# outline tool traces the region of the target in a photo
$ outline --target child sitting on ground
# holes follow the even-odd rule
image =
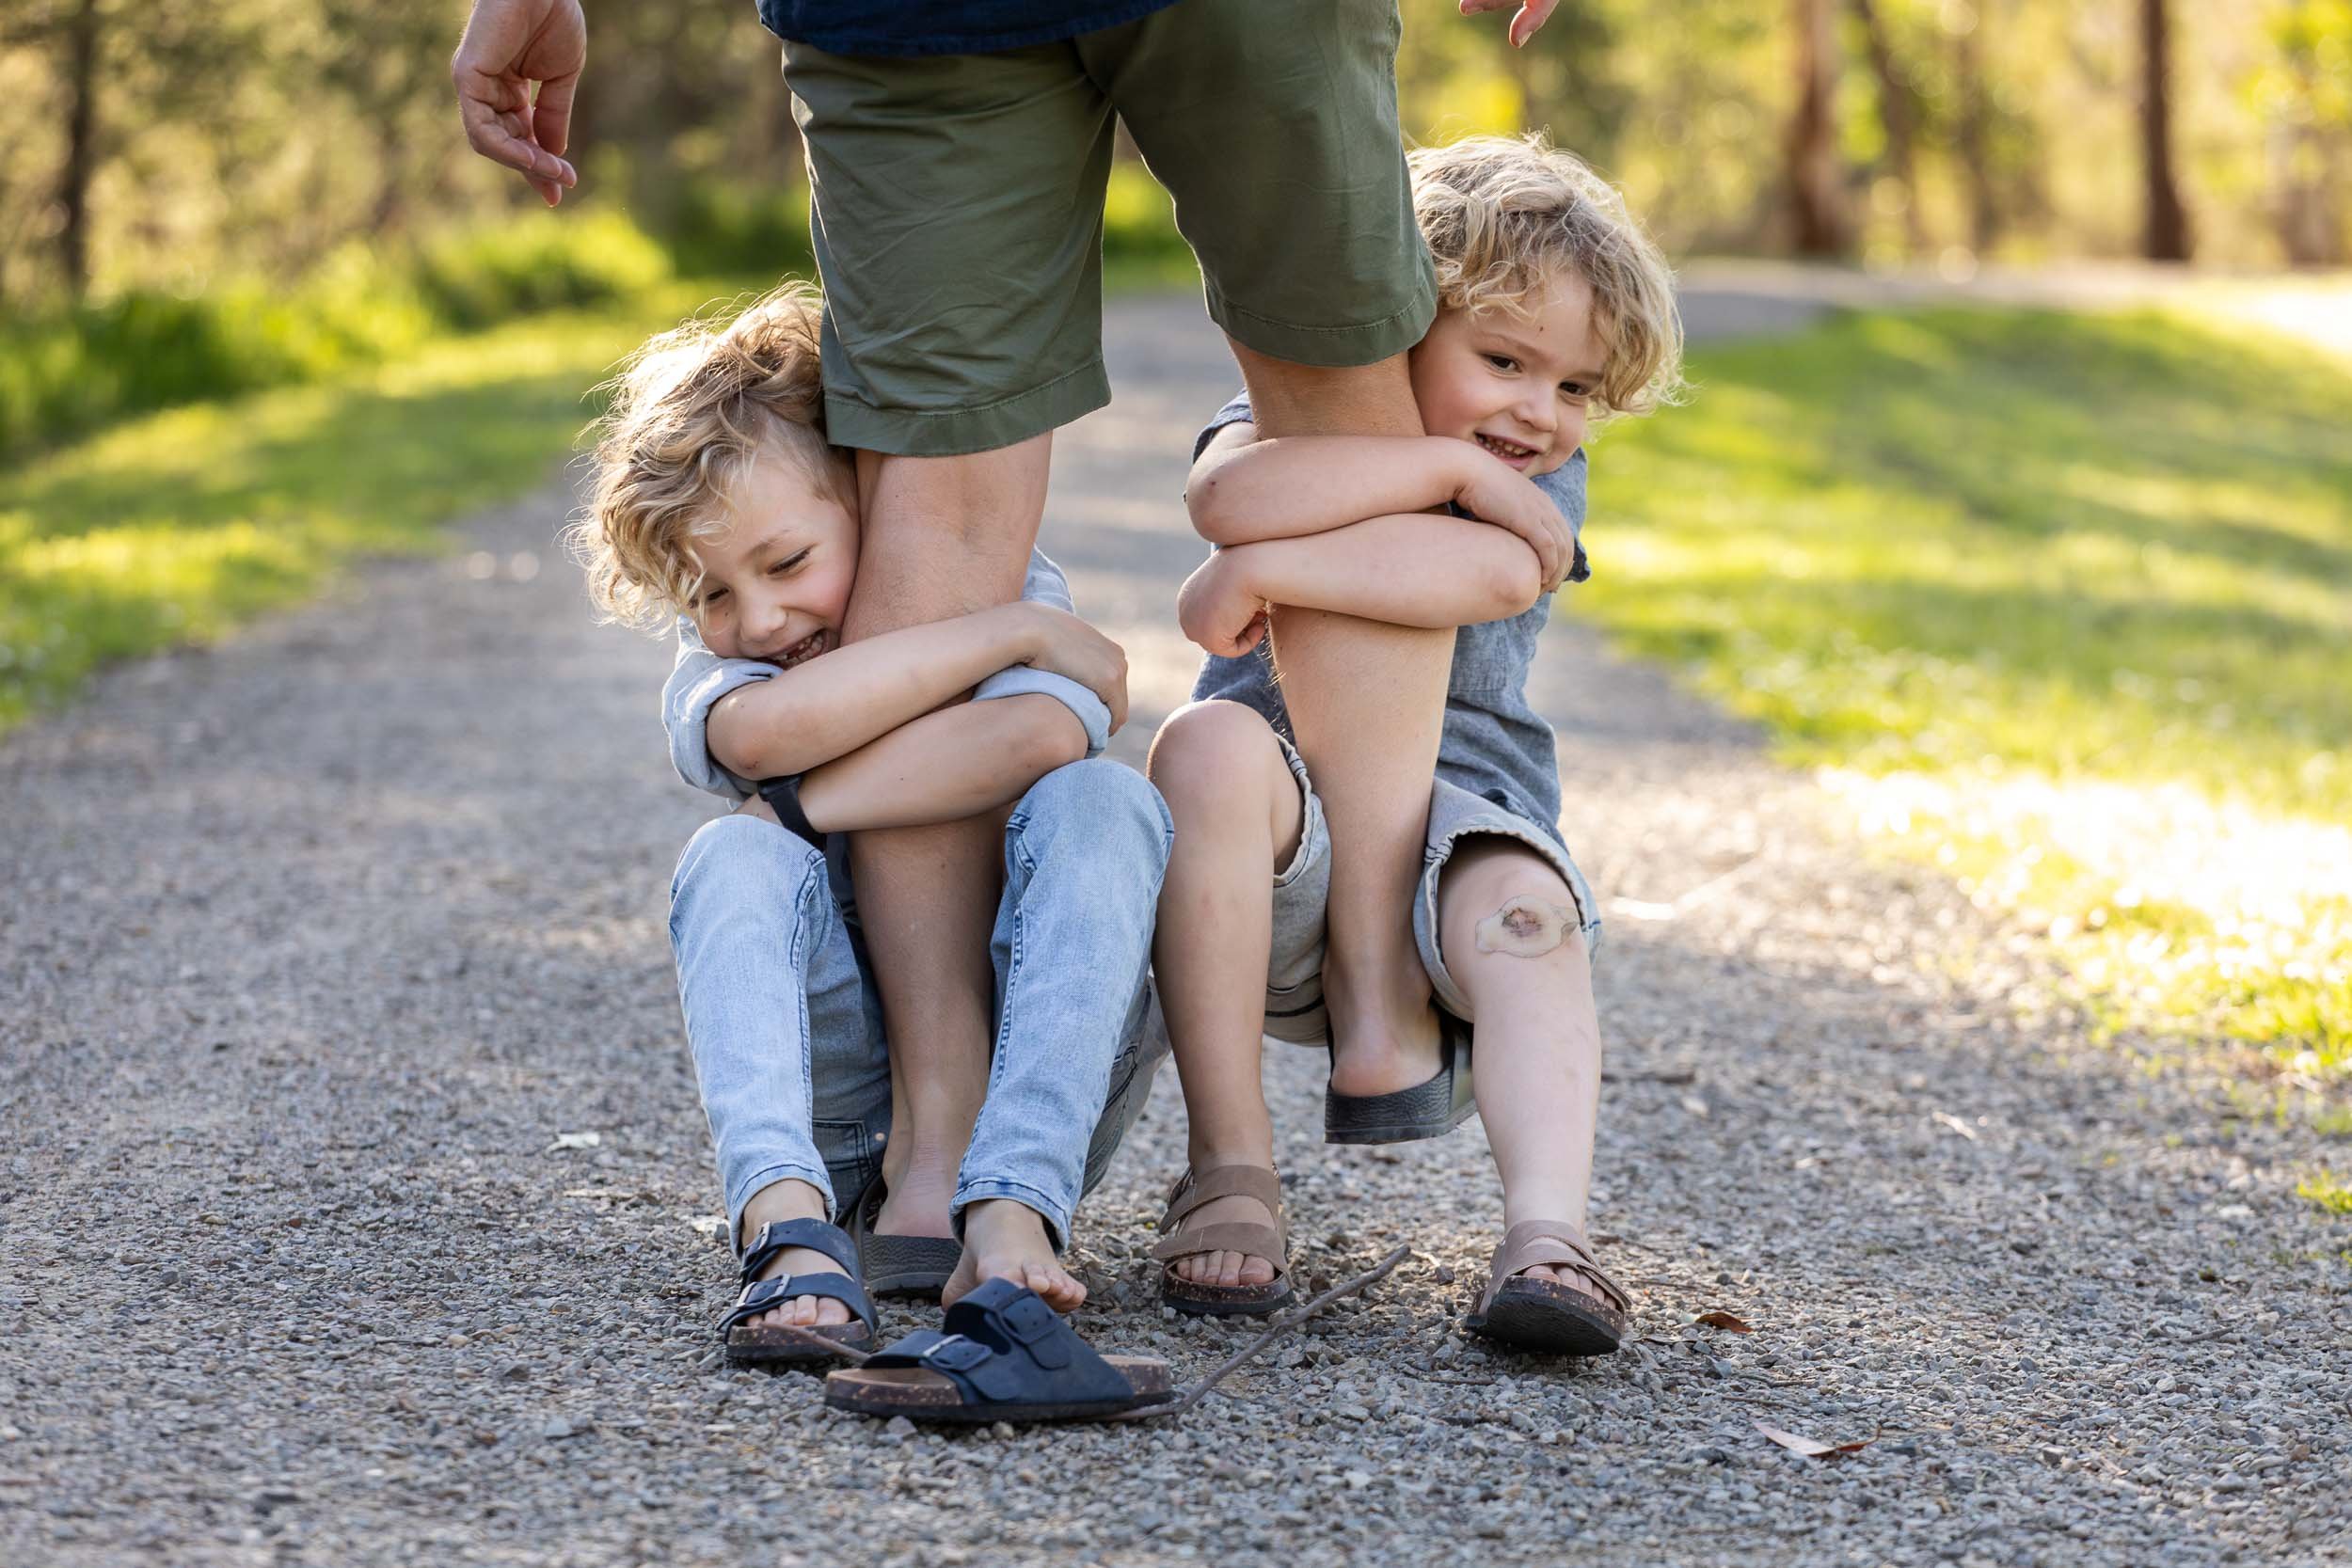
[[[1327,1141],[1371,1144],[1436,1136],[1479,1110],[1502,1181],[1505,1228],[1470,1328],[1518,1345],[1589,1355],[1617,1347],[1630,1299],[1599,1269],[1584,1232],[1601,1056],[1588,959],[1600,931],[1592,895],[1565,847],[1553,734],[1526,700],[1527,678],[1556,584],[1587,576],[1580,543],[1589,421],[1653,410],[1678,388],[1680,344],[1670,271],[1613,189],[1572,155],[1532,138],[1474,138],[1411,155],[1416,208],[1440,278],[1439,315],[1408,361],[1424,437],[1257,440],[1246,396],[1222,408],[1200,436],[1187,499],[1197,531],[1219,547],[1183,588],[1179,618],[1210,657],[1193,696],[1156,736],[1150,769],[1179,826],[1163,895],[1154,969],[1187,1103],[1190,1164],[1161,1224],[1162,1300],[1186,1313],[1267,1313],[1289,1300],[1285,1235],[1262,1076],[1261,1037],[1326,1043],[1320,982],[1329,846],[1320,808],[1289,726],[1272,659],[1285,606],[1457,632],[1413,927],[1437,1005],[1420,1082],[1335,1085],[1326,1097]]]
[[[741,805],[694,834],[673,881],[671,929],[688,1037],[711,1129],[745,1290],[723,1328],[737,1362],[808,1360],[811,1348],[775,1324],[812,1326],[853,1349],[870,1338],[871,1309],[856,1278],[888,1241],[946,1250],[949,1270],[894,1282],[954,1298],[991,1278],[1010,1278],[1068,1311],[1085,1291],[1056,1260],[1083,1188],[1092,1185],[1149,1085],[1143,1030],[1150,930],[1171,832],[1163,802],[1138,773],[1095,756],[1125,705],[1124,654],[1073,614],[1059,569],[1035,555],[1023,601],[841,645],[861,541],[851,454],[828,443],[820,426],[819,302],[803,288],[772,292],[724,324],[695,322],[646,343],[624,372],[599,431],[593,505],[573,537],[607,618],[677,628],[678,656],[663,697],[673,759],[683,779]],[[1006,879],[994,939],[998,1055],[967,1147],[918,1149],[891,1144],[892,1053],[867,972],[839,834],[968,818],[1008,808]],[[954,1195],[939,1215],[885,1214],[855,1245],[829,1220],[882,1186]]]

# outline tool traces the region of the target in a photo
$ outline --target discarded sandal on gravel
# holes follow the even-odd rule
[[[815,1218],[800,1218],[763,1226],[742,1256],[740,1273],[743,1288],[737,1303],[719,1324],[727,1361],[732,1365],[775,1368],[814,1367],[831,1362],[835,1356],[804,1338],[813,1333],[850,1352],[864,1352],[873,1344],[877,1313],[856,1277],[856,1248],[839,1227]],[[848,1323],[805,1326],[790,1332],[771,1326],[752,1326],[748,1320],[771,1312],[798,1297],[817,1297],[842,1302],[854,1316]],[[764,1281],[756,1277],[781,1252],[795,1248],[818,1251],[843,1266],[844,1274],[782,1274]]]
[[[917,1330],[852,1369],[832,1372],[825,1381],[825,1403],[833,1408],[886,1418],[902,1415],[914,1421],[955,1424],[1012,1423],[1098,1418],[1176,1398],[1167,1362],[1154,1358],[1102,1355],[1093,1350],[1035,1292],[1005,1279],[986,1281],[946,1310],[944,1330]]]
[[[1527,1350],[1575,1355],[1599,1355],[1618,1350],[1627,1328],[1632,1301],[1629,1293],[1599,1267],[1582,1230],[1565,1222],[1536,1220],[1510,1226],[1495,1254],[1489,1283],[1464,1326],[1473,1333]],[[1590,1285],[1589,1291],[1554,1279],[1528,1278],[1523,1271],[1537,1266],[1567,1267]]]
[[[850,1229],[866,1286],[875,1296],[912,1297],[936,1303],[961,1259],[962,1247],[956,1239],[875,1233],[871,1228],[886,1195],[886,1186],[879,1175],[870,1181],[850,1212]]]
[[[1161,1237],[1149,1255],[1161,1262],[1160,1301],[1180,1313],[1198,1316],[1265,1315],[1288,1306],[1293,1299],[1279,1177],[1272,1168],[1231,1164],[1184,1175],[1170,1191],[1168,1207],[1159,1223]],[[1178,1259],[1218,1252],[1232,1252],[1266,1259],[1276,1266],[1273,1279],[1267,1283],[1224,1286],[1184,1279],[1174,1268]],[[1204,1204],[1228,1196],[1250,1197],[1271,1213],[1273,1224],[1244,1221],[1216,1221],[1186,1227],[1184,1221]]]
[[[1438,1073],[1422,1084],[1382,1095],[1348,1096],[1327,1088],[1325,1099],[1326,1143],[1339,1145],[1390,1144],[1439,1137],[1461,1124],[1475,1110],[1471,1075],[1470,1025],[1440,1009],[1440,1064]]]

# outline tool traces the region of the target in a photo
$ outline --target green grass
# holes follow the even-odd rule
[[[2295,881],[2352,821],[2352,366],[2256,334],[2172,316],[1960,311],[1838,318],[1795,339],[1715,347],[1693,356],[1692,405],[1608,434],[1597,446],[1592,546],[1600,576],[1578,602],[1631,651],[1685,668],[1704,690],[1768,725],[1788,761],[1832,768],[1895,844],[1948,866],[1986,901],[2048,929],[2113,1025],[2255,1042],[2290,1069],[2331,1077],[2352,1068],[2352,904],[2346,889]]]
[[[350,557],[439,548],[445,520],[545,483],[592,412],[584,393],[628,348],[719,291],[683,283],[651,291],[625,306],[546,314],[473,336],[431,341],[398,364],[353,372],[332,380],[151,415],[0,475],[0,731],[68,695],[99,664],[183,642],[210,641],[250,615],[305,598]]]

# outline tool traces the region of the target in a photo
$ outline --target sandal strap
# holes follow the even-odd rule
[[[1277,1229],[1257,1222],[1215,1222],[1185,1229],[1164,1238],[1150,1250],[1150,1258],[1167,1263],[1189,1257],[1219,1252],[1230,1252],[1265,1259],[1274,1264],[1277,1277],[1288,1271],[1285,1240]]]
[[[1224,1197],[1246,1197],[1260,1203],[1274,1218],[1274,1227],[1286,1233],[1279,1175],[1270,1168],[1246,1164],[1227,1164],[1198,1172],[1188,1170],[1172,1188],[1159,1227],[1164,1233],[1171,1230],[1203,1204]]]
[[[723,1338],[736,1326],[782,1306],[787,1301],[802,1297],[818,1297],[841,1302],[871,1331],[878,1327],[876,1311],[865,1291],[855,1280],[843,1274],[794,1275],[787,1273],[746,1285],[737,1303],[720,1323],[719,1333]]]
[[[1279,1175],[1270,1168],[1246,1164],[1227,1164],[1197,1172],[1188,1170],[1171,1189],[1168,1208],[1160,1222],[1161,1240],[1151,1249],[1150,1257],[1164,1262],[1217,1251],[1231,1251],[1266,1259],[1275,1265],[1277,1275],[1287,1272],[1288,1242]],[[1225,1197],[1246,1197],[1267,1209],[1273,1222],[1220,1221],[1189,1227],[1184,1223],[1204,1204]]]
[[[859,1272],[856,1245],[841,1228],[821,1220],[806,1217],[771,1223],[761,1227],[742,1253],[739,1277],[741,1284],[750,1285],[782,1251],[795,1248],[817,1251],[834,1261],[845,1273],[853,1276]]]
[[[1583,1231],[1566,1222],[1534,1220],[1510,1227],[1497,1248],[1487,1287],[1482,1298],[1480,1309],[1484,1311],[1507,1279],[1536,1266],[1568,1267],[1589,1281],[1618,1312],[1629,1312],[1631,1307],[1631,1295],[1601,1268]]]
[[[1009,1405],[1081,1403],[1131,1398],[1136,1390],[1128,1378],[1091,1349],[1034,1292],[1005,1280],[991,1280],[962,1297],[946,1312],[946,1330],[918,1330],[865,1360],[865,1369],[918,1368],[939,1373],[954,1385],[963,1404]]]

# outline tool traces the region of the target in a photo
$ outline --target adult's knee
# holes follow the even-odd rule
[[[1073,833],[1091,849],[1105,853],[1138,854],[1164,863],[1173,827],[1167,805],[1153,784],[1131,768],[1104,757],[1069,763],[1042,776],[1025,796],[1014,813],[1022,833],[1033,841],[1041,834]]]

